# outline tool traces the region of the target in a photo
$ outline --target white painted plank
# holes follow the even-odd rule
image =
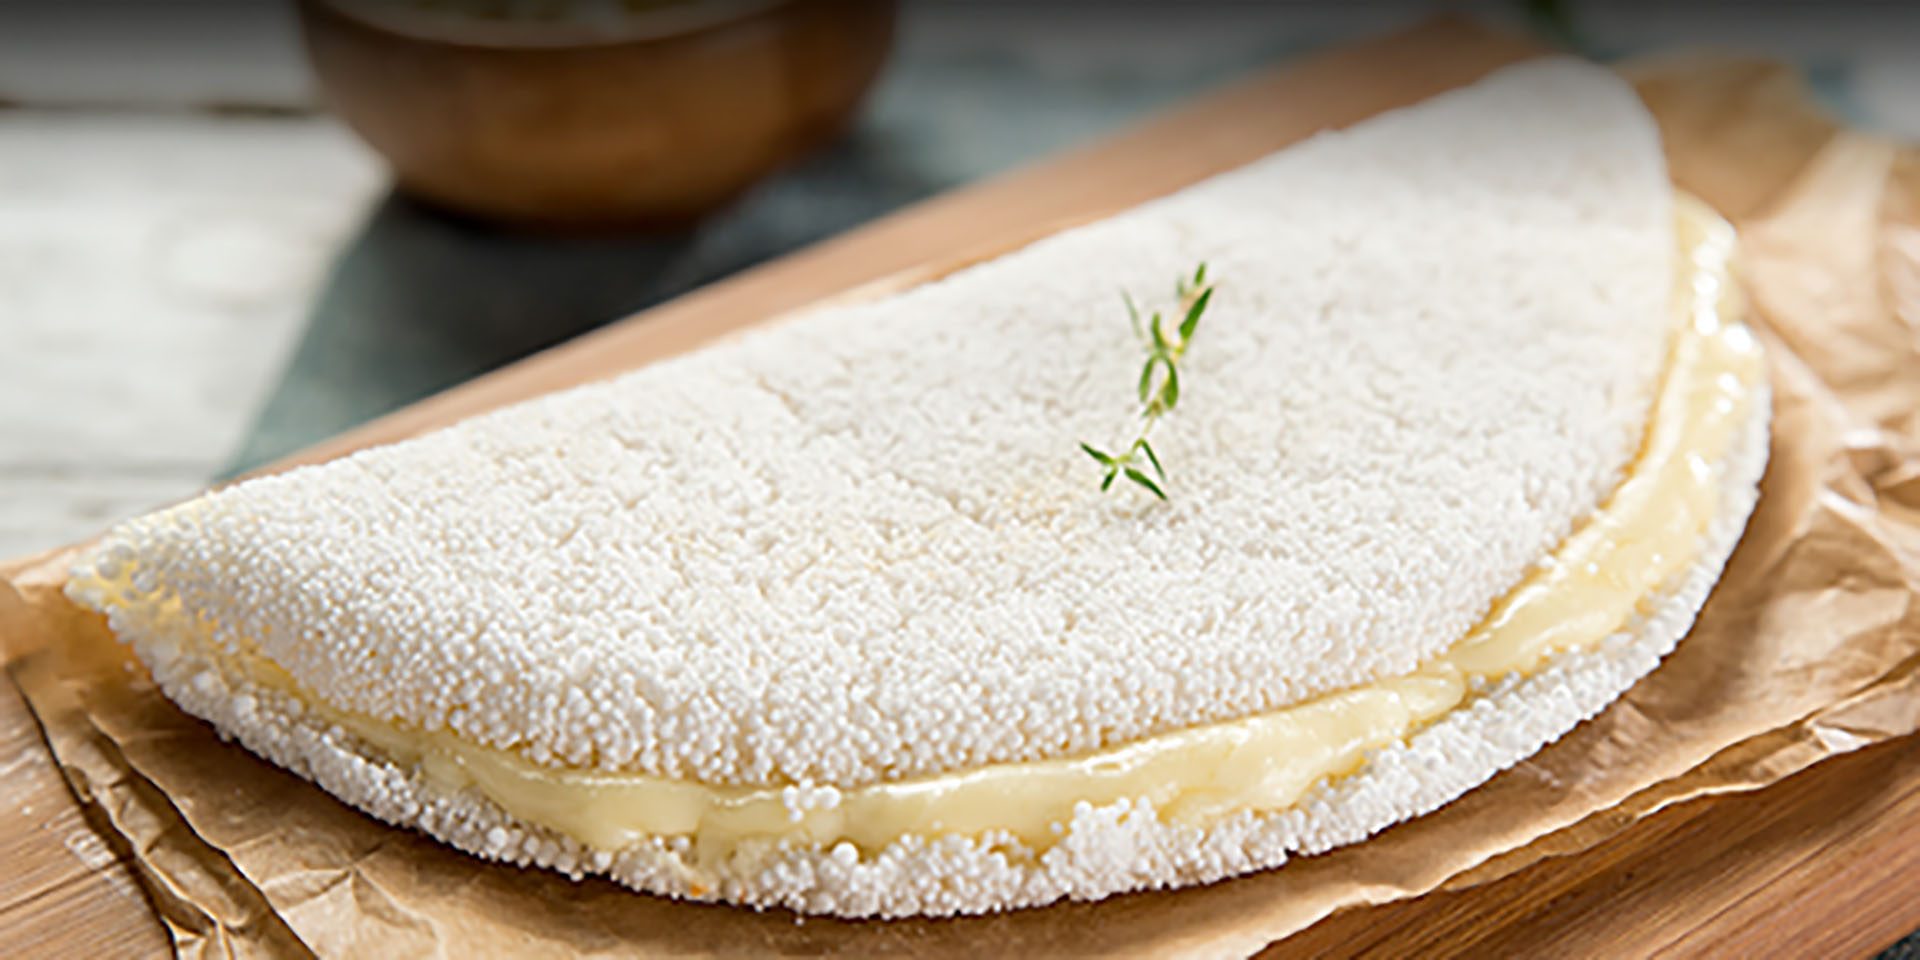
[[[178,496],[201,484],[231,450],[304,321],[308,303],[334,255],[383,185],[378,163],[336,123],[322,118],[224,117],[193,114],[9,111],[0,120],[0,557],[44,547],[110,519]]]

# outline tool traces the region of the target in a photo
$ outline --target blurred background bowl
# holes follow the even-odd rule
[[[787,0],[783,2],[727,2],[723,0],[600,0],[610,17],[483,16],[492,3],[388,0],[300,0],[300,17],[309,54],[330,107],[390,163],[403,190],[432,203],[478,217],[546,228],[680,225],[724,205],[761,179],[843,131],[884,62],[894,29],[892,0]],[[566,9],[566,0],[550,0],[549,9]]]

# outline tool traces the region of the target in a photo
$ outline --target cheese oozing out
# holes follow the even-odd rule
[[[1167,820],[1201,825],[1246,811],[1271,812],[1290,808],[1316,783],[1356,773],[1374,750],[1400,741],[1470,700],[1485,681],[1536,670],[1554,654],[1589,648],[1630,625],[1660,588],[1692,562],[1701,538],[1721,507],[1713,472],[1745,422],[1764,369],[1756,341],[1733,317],[1732,229],[1698,201],[1679,197],[1676,320],[1669,358],[1640,448],[1623,481],[1604,504],[1458,642],[1413,671],[1259,715],[1154,736],[1071,758],[1019,762],[857,787],[714,785],[647,775],[538,765],[508,750],[473,743],[444,731],[419,731],[338,709],[304,692],[286,672],[264,657],[212,654],[254,684],[290,694],[394,763],[418,769],[443,789],[473,789],[516,818],[566,835],[593,849],[616,852],[650,836],[690,837],[696,862],[725,857],[744,841],[763,841],[878,851],[906,836],[1011,834],[1037,854],[1057,842],[1077,805],[1142,799]]]

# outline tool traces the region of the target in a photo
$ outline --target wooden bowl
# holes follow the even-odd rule
[[[893,33],[892,0],[788,0],[782,3],[685,0],[623,17],[616,25],[488,20],[362,0],[300,0],[306,46],[323,90],[336,112],[390,163],[403,189],[430,202],[476,216],[528,225],[568,228],[684,223],[723,205],[760,179],[843,130],[883,63]]]

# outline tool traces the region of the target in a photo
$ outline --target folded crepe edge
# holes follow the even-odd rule
[[[1649,614],[1591,649],[1561,654],[1532,674],[1502,680],[1404,742],[1374,754],[1359,772],[1317,787],[1291,809],[1263,814],[1248,812],[1205,826],[1164,822],[1150,806],[1127,801],[1077,811],[1060,843],[1038,856],[1025,856],[1005,838],[905,837],[870,855],[770,842],[748,842],[718,864],[691,869],[694,852],[684,838],[654,837],[616,853],[594,850],[556,831],[520,820],[474,791],[445,789],[416,766],[392,763],[374,746],[307,709],[296,698],[224,669],[224,659],[177,647],[162,657],[142,652],[167,698],[255,752],[384,822],[414,828],[458,849],[489,859],[550,868],[573,876],[600,875],[646,893],[851,917],[979,913],[1219,880],[1363,840],[1387,826],[1437,809],[1545,746],[1606,707],[1652,669],[1686,634],[1745,528],[1768,456],[1770,404],[1764,385],[1755,394],[1748,421],[1718,467],[1721,502],[1693,565],[1662,592]]]

